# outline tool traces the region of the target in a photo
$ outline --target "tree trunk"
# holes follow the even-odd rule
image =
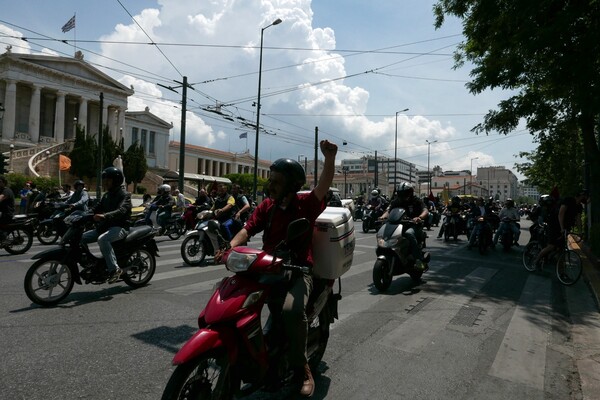
[[[587,214],[588,218],[587,225],[589,234],[588,236],[591,247],[595,254],[600,254],[600,186],[592,184],[595,182],[600,182],[600,152],[594,132],[594,118],[592,113],[584,113],[581,118],[582,135],[584,147],[584,175],[584,181],[590,193],[591,202],[587,208]]]

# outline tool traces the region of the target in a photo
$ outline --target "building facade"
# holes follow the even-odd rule
[[[123,137],[125,150],[134,143],[138,143],[144,150],[148,166],[152,168],[169,168],[168,151],[170,131],[173,127],[172,123],[168,123],[150,112],[147,106],[144,111],[134,112],[126,112],[125,117],[125,131],[120,131],[120,137]]]
[[[518,179],[514,173],[503,166],[492,166],[488,167],[477,167],[477,179],[480,185],[488,190],[489,196],[493,197],[497,200],[504,201],[509,198],[516,199],[519,194],[519,184]]]
[[[0,102],[5,110],[0,129],[2,151],[6,151],[11,143],[15,149],[49,146],[62,143],[66,140],[74,138],[76,125],[84,128],[87,134],[98,135],[100,127],[107,126],[115,141],[125,125],[125,112],[127,108],[127,99],[133,91],[85,62],[80,53],[74,58],[40,55],[18,54],[9,50],[0,56]]]

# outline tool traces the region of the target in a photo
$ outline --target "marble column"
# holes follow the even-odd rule
[[[41,87],[37,85],[33,85],[32,89],[32,93],[30,102],[29,123],[29,134],[31,142],[36,143],[36,145],[39,141],[40,129],[40,116],[41,94]]]
[[[4,116],[2,122],[2,135],[4,140],[9,140],[15,138],[16,110],[16,82],[12,80],[6,80],[6,90],[4,102],[3,106],[5,110]]]
[[[114,107],[111,107],[107,109],[108,113],[108,127],[110,134],[114,141],[118,141],[118,136],[119,132],[118,127],[118,119],[117,121],[118,113],[118,109]]]
[[[65,121],[65,92],[58,91],[56,95],[56,106],[54,126],[54,138],[55,142],[60,143],[64,143]]]
[[[103,132],[106,126],[107,126],[108,118],[108,107],[105,103],[103,106],[102,113],[102,128]]]
[[[125,132],[125,111],[122,107],[118,107],[118,121],[117,126],[118,140],[120,141]]]
[[[86,133],[86,136],[88,133],[87,127],[88,111],[88,100],[82,97],[79,105],[79,109],[78,124]]]

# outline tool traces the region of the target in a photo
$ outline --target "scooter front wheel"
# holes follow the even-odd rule
[[[24,282],[24,287],[27,297],[33,302],[39,305],[48,307],[55,305],[68,296],[72,289],[74,284],[74,277],[69,266],[56,259],[39,259],[29,269],[26,274]]]
[[[381,259],[377,259],[374,265],[373,270],[373,281],[375,286],[380,292],[384,292],[388,289],[391,284],[393,273],[392,269],[389,263],[385,260]]]
[[[224,349],[204,354],[184,364],[177,366],[167,384],[162,396],[161,400],[206,399],[233,399],[235,390],[232,384],[231,370],[228,358]]]
[[[189,265],[193,266],[197,266],[201,264],[204,259],[206,255],[206,247],[204,242],[200,240],[199,235],[195,234],[185,238],[181,246],[181,254],[183,261]]]

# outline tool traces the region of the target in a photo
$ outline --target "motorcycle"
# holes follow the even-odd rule
[[[489,223],[484,216],[480,216],[476,219],[475,223],[479,228],[479,230],[475,240],[475,244],[478,248],[481,255],[485,254],[486,250],[493,246],[493,235],[491,227]]]
[[[158,225],[157,218],[158,211],[150,208],[150,204],[148,204],[145,211],[143,212],[143,216],[137,215],[133,216],[134,223],[133,226],[142,226],[147,225],[153,227],[153,229],[157,231],[155,235],[160,236],[165,235],[174,240],[179,239],[186,231],[186,224],[184,219],[182,213],[172,213],[165,223],[165,227],[163,228]],[[150,218],[150,222],[146,222],[145,218],[147,213],[151,213]]]
[[[0,241],[0,247],[7,251],[9,253],[15,255],[26,253],[31,248],[33,241],[33,219],[23,215],[15,215],[10,223],[6,224],[0,225],[0,230],[5,234],[4,238]]]
[[[204,210],[198,214],[198,221],[194,230],[188,231],[185,238],[182,243],[181,248],[181,256],[185,263],[192,266],[197,266],[201,264],[207,255],[214,256],[218,250],[222,250],[226,248],[227,242],[222,235],[218,235],[214,232],[219,232],[221,228],[219,222],[214,219],[215,217],[213,212],[209,210]],[[211,226],[217,229],[209,229]]]
[[[459,214],[454,214],[448,211],[444,213],[444,220],[443,224],[444,234],[444,241],[448,241],[452,236],[456,241],[462,229],[461,225],[463,220]]]
[[[379,209],[374,208],[372,205],[367,205],[362,218],[362,229],[364,233],[368,233],[372,229],[378,230],[382,226],[384,222],[377,219],[384,213]]]
[[[381,292],[385,292],[391,284],[393,276],[407,273],[415,283],[419,283],[424,270],[415,268],[416,261],[412,254],[409,241],[402,235],[405,231],[416,224],[406,214],[405,210],[401,208],[393,208],[390,212],[387,221],[379,230],[376,235],[377,244],[376,253],[377,257],[373,269],[373,281],[376,288]],[[425,236],[417,239],[423,255],[423,261],[427,264],[430,260],[430,254],[422,250],[425,246]]]
[[[39,221],[36,233],[36,237],[41,244],[48,245],[56,243],[60,237],[64,235],[68,228],[68,227],[64,222],[65,217],[69,215],[68,207],[69,205],[63,202],[53,203],[53,206],[56,211],[46,219]],[[87,225],[87,229],[92,229],[93,225],[90,220]],[[77,210],[72,213],[83,214],[86,212],[79,210]]]
[[[87,220],[91,219],[91,214],[72,214],[64,219],[68,228],[61,241],[60,246],[42,251],[31,258],[36,260],[26,273],[24,285],[26,294],[31,301],[42,306],[54,306],[69,295],[75,283],[82,284],[102,284],[107,281],[108,275],[104,258],[99,258],[93,255],[86,246],[81,246],[80,241],[85,229]],[[112,243],[117,259],[118,265],[123,271],[121,278],[126,284],[133,288],[138,288],[146,285],[151,279],[155,273],[158,250],[154,237],[156,233],[150,226],[132,227],[125,238]]]
[[[354,213],[354,217],[353,215],[354,220],[361,220],[363,219],[364,211],[364,205],[360,204],[357,204]]]
[[[226,268],[235,274],[222,280],[198,318],[199,329],[183,346],[174,357],[173,363],[176,367],[163,392],[162,400],[187,399],[230,399],[243,397],[259,389],[277,390],[291,381],[293,375],[288,358],[289,342],[285,336],[280,313],[283,298],[274,294],[274,285],[284,283],[288,273],[308,272],[309,268],[290,264],[287,244],[301,237],[311,227],[307,219],[292,221],[288,228],[287,238],[277,248],[274,254],[247,247],[236,247],[227,255]],[[337,304],[341,297],[340,293],[333,294],[334,280],[315,279],[313,289],[306,312],[308,319],[307,351],[309,366],[315,371],[325,352],[329,338],[330,324],[338,317]],[[271,311],[263,329],[260,318],[266,303]],[[211,229],[218,233],[218,228],[213,224]]]
[[[514,237],[514,234],[511,228],[511,225],[514,224],[520,229],[520,225],[516,220],[508,218],[503,218],[501,222],[506,225],[502,233],[499,238],[501,244],[505,252],[509,252],[511,247],[516,244]]]

